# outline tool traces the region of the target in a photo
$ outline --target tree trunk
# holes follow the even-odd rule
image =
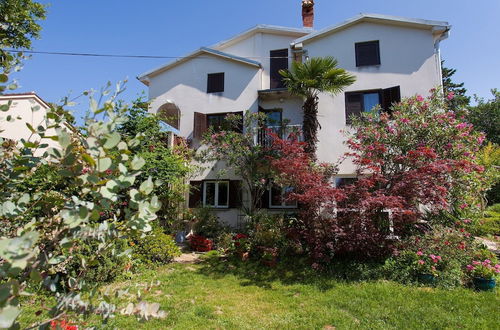
[[[317,135],[318,131],[321,127],[318,120],[317,116],[318,110],[318,97],[317,95],[306,98],[303,107],[303,130],[304,140],[306,144],[305,150],[311,157],[314,161],[316,158],[316,154],[315,156],[318,140]]]

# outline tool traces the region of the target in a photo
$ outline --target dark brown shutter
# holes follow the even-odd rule
[[[360,115],[363,111],[363,94],[361,93],[345,93],[345,99],[346,113],[345,111],[346,119],[346,124],[351,124],[351,119],[349,118],[353,115],[360,116]]]
[[[273,89],[280,88],[284,88],[285,86],[283,82],[283,77],[279,73],[280,70],[288,70],[288,49],[283,49],[281,50],[276,50],[270,51],[270,88]]]
[[[240,208],[242,205],[242,188],[241,181],[239,180],[230,180],[229,185],[229,208]]]
[[[202,138],[207,129],[207,117],[204,113],[194,112],[194,123],[193,134],[193,138],[200,139]]]
[[[361,66],[376,65],[380,65],[380,58],[379,41],[371,41],[369,42],[363,42],[355,44],[355,49],[356,65],[357,67]]]
[[[391,109],[390,109],[393,103],[397,103],[401,101],[400,86],[397,86],[389,88],[383,90],[382,93],[382,103],[381,105],[384,111],[391,113]]]
[[[193,208],[202,206],[203,198],[203,182],[201,181],[190,181],[189,202],[189,208]]]
[[[207,93],[213,93],[224,92],[224,85],[225,79],[223,71],[222,73],[214,73],[208,74],[207,79]]]
[[[236,112],[233,114],[240,116],[241,118],[236,128],[236,131],[240,133],[243,133],[244,119],[244,112],[242,111],[238,112]]]
[[[265,191],[262,196],[259,205],[259,207],[264,209],[269,208],[269,190],[265,190]]]

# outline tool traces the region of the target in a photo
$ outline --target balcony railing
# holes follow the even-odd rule
[[[257,131],[256,142],[261,145],[266,146],[270,146],[272,143],[272,136],[268,133],[273,133],[277,135],[280,139],[287,139],[298,138],[299,141],[303,142],[302,125],[283,125],[281,126],[269,126],[262,128]]]

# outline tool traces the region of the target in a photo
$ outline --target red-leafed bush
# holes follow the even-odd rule
[[[283,185],[293,186],[295,190],[286,197],[301,204],[301,232],[313,261],[328,262],[337,254],[347,254],[368,257],[387,255],[391,252],[394,238],[407,236],[413,232],[417,223],[427,214],[437,213],[446,210],[469,210],[476,206],[486,188],[486,181],[481,175],[483,168],[478,165],[475,156],[484,138],[482,134],[474,132],[471,125],[455,117],[454,113],[445,111],[442,95],[435,91],[428,99],[418,96],[406,99],[392,108],[392,114],[374,112],[352,120],[352,129],[347,144],[351,150],[347,155],[357,167],[358,180],[354,183],[337,188],[333,187],[331,179],[334,167],[323,164],[315,164],[304,151],[304,144],[293,140],[282,140],[274,135],[272,147],[278,156],[271,159],[271,166],[279,178],[278,182]]]

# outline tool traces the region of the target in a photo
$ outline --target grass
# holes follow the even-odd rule
[[[474,329],[495,329],[500,323],[500,301],[498,292],[476,292],[466,289],[443,290],[423,287],[410,287],[387,281],[359,282],[347,282],[316,275],[310,269],[286,265],[273,269],[251,263],[235,263],[215,258],[198,264],[173,264],[142,272],[129,280],[112,284],[107,288],[113,290],[130,289],[130,294],[141,290],[143,299],[149,302],[158,302],[168,314],[166,319],[157,319],[146,322],[137,321],[135,317],[118,315],[104,328],[133,329],[330,329],[404,329],[453,329],[457,328]],[[34,314],[40,302],[29,304],[21,316],[22,326],[29,325],[38,319]],[[159,285],[146,290],[137,284],[160,281]],[[117,302],[122,308],[129,302],[125,299]],[[96,319],[91,318],[85,325],[95,325]]]

